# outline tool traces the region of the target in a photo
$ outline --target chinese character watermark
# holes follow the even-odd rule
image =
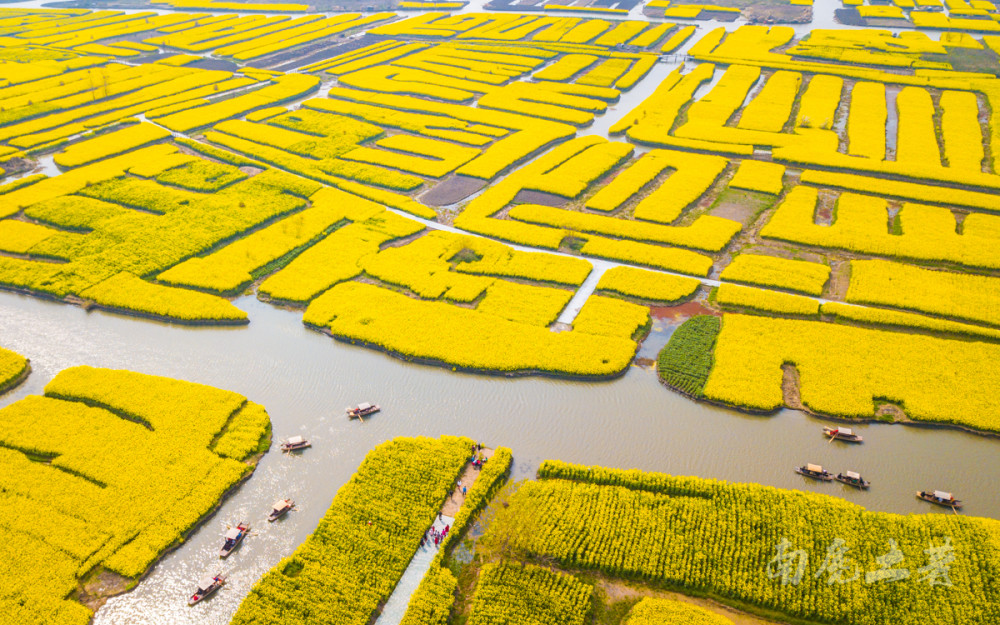
[[[888,552],[876,558],[877,569],[867,571],[862,576],[862,570],[848,554],[850,550],[847,541],[836,537],[827,548],[825,557],[813,575],[816,580],[826,576],[826,585],[851,583],[863,579],[865,584],[886,584],[913,578],[919,583],[925,583],[931,586],[953,587],[950,577],[950,568],[955,559],[954,549],[951,537],[945,537],[943,545],[932,545],[923,551],[927,556],[927,564],[913,571],[903,566],[907,558],[894,539],[888,539]],[[809,567],[809,553],[803,549],[795,549],[793,543],[783,536],[776,548],[776,555],[767,563],[766,572],[770,579],[780,580],[781,585],[799,586]]]

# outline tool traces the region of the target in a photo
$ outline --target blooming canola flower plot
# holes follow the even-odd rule
[[[648,309],[633,304],[627,311],[633,315],[626,325],[618,309],[607,309],[596,313],[604,322],[565,332],[551,332],[547,326],[509,320],[498,315],[435,301],[413,299],[388,289],[357,282],[339,284],[312,301],[304,316],[306,325],[326,329],[336,338],[378,348],[407,359],[454,366],[467,370],[515,374],[537,373],[583,377],[609,377],[622,373],[636,353],[637,345],[631,337],[649,321]],[[596,295],[586,305],[598,306]],[[450,328],[446,335],[436,331],[443,327]]]
[[[553,571],[535,565],[503,562],[483,565],[476,583],[476,590],[472,602],[470,618],[483,625],[500,625],[513,622],[550,622],[568,625],[583,625],[591,609],[593,587],[570,574]]]
[[[4,513],[0,518],[5,534],[4,608],[8,616],[27,622],[86,624],[91,610],[67,597],[90,571],[106,569],[130,578],[139,577],[164,550],[175,544],[211,510],[225,493],[253,470],[245,461],[260,450],[268,439],[269,419],[263,408],[234,393],[192,383],[124,371],[79,367],[62,371],[46,387],[44,396],[32,395],[0,410],[0,463],[4,468]]]
[[[23,380],[29,370],[29,362],[25,357],[15,352],[0,346],[0,393],[3,393],[13,388]]]
[[[77,296],[107,307],[147,315],[192,322],[246,322],[246,315],[226,300],[206,294],[176,289],[140,280],[270,220],[302,209],[319,186],[277,171],[265,171],[246,179],[234,166],[215,165],[230,175],[231,185],[212,193],[197,192],[159,184],[154,177],[175,167],[183,167],[196,159],[186,154],[179,160],[176,146],[160,144],[77,168],[57,177],[44,179],[1,196],[10,213],[23,209],[27,217],[54,228],[53,233],[29,247],[21,257],[0,256],[0,280],[5,286],[40,292],[60,297]],[[137,162],[148,178],[128,173]],[[158,160],[161,171],[150,166]]]
[[[473,440],[445,435],[440,438],[398,438],[382,443],[369,452],[355,474],[339,491],[313,534],[294,551],[260,579],[242,601],[231,623],[235,625],[259,625],[294,622],[306,625],[333,623],[348,625],[363,625],[371,621],[376,611],[390,595],[421,543],[422,537],[437,515],[467,461]]]
[[[791,362],[798,371],[801,402],[814,412],[849,418],[872,419],[880,402],[898,405],[910,420],[948,423],[984,431],[1000,431],[1000,415],[992,399],[977,390],[997,383],[997,368],[991,365],[1000,349],[995,343],[960,341],[896,331],[876,330],[821,322],[726,314],[712,353],[714,363],[704,389],[705,398],[757,411],[773,411],[784,405],[782,390],[782,364]],[[885,354],[892,354],[895,365],[891,368],[878,366]]]
[[[1000,189],[1000,179],[993,171],[995,163],[985,168],[982,147],[993,145],[1000,134],[1000,120],[997,116],[1000,82],[992,75],[964,73],[932,68],[892,71],[852,63],[821,63],[796,59],[794,47],[785,52],[773,51],[791,42],[795,33],[787,27],[742,26],[729,34],[720,29],[703,37],[691,50],[691,57],[704,62],[685,73],[678,69],[643,104],[612,127],[612,132],[625,132],[634,141],[664,147],[684,147],[707,151],[748,155],[766,148],[776,162],[852,171],[880,177],[887,176],[980,189]],[[902,87],[896,102],[899,119],[896,154],[886,154],[883,139],[886,130],[884,86]],[[848,150],[831,121],[839,100],[851,102]],[[707,94],[695,99],[695,90],[711,78],[718,65],[729,66],[720,81]],[[877,31],[868,31],[877,44],[901,42],[903,50],[912,39],[877,36]],[[939,148],[934,124],[943,109],[947,120]],[[793,102],[801,96],[804,105],[793,122],[789,119]],[[751,90],[763,72],[769,72],[762,90]],[[932,90],[945,90],[949,95],[939,101],[932,100]],[[984,134],[979,128],[979,117],[989,120]],[[843,90],[843,78],[859,81]],[[803,92],[802,77],[807,75],[811,78]],[[984,109],[977,101],[979,97],[988,104]]]
[[[996,542],[1000,526],[996,520],[955,515],[901,515],[868,511],[841,498],[801,491],[637,471],[584,466],[549,460],[542,463],[537,480],[524,483],[497,512],[480,541],[488,547],[500,548],[520,560],[546,559],[562,570],[582,570],[613,578],[640,579],[649,584],[669,584],[711,593],[735,604],[757,608],[792,619],[870,625],[889,622],[911,625],[987,622],[998,609],[994,568],[997,564]],[[684,619],[629,620],[625,623],[724,623],[728,620],[695,620],[689,609]],[[924,609],[929,594],[934,598],[935,610]]]

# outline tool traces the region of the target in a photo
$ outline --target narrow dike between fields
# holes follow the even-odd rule
[[[430,528],[440,533],[447,527],[451,529],[454,519],[466,499],[461,490],[463,486],[470,490],[478,477],[481,470],[467,462],[457,483],[449,495],[427,533],[425,543],[419,547],[386,603],[374,625],[399,625],[405,614],[411,598],[429,569],[439,549],[431,535]],[[491,458],[494,450],[483,448],[481,453],[487,458]]]

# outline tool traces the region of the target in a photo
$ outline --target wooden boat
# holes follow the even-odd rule
[[[867,490],[870,486],[870,482],[863,479],[858,473],[851,471],[847,471],[843,473],[839,473],[836,477],[836,480],[848,485],[853,486],[862,490]]]
[[[223,547],[220,550],[219,555],[222,559],[228,557],[241,543],[246,536],[250,529],[249,523],[241,522],[235,527],[229,529],[224,536],[225,540]]]
[[[281,451],[286,452],[301,450],[311,446],[311,442],[305,439],[301,436],[293,436],[281,444]]]
[[[956,510],[962,508],[962,502],[955,499],[951,493],[940,491],[924,492],[926,491],[918,491],[915,495],[919,498],[937,505],[950,508]]]
[[[346,408],[347,415],[352,419],[365,417],[380,411],[380,406],[376,404],[363,403],[353,408]]]
[[[210,576],[202,579],[198,584],[196,591],[189,599],[189,605],[192,606],[201,601],[216,591],[224,585],[226,581],[225,577],[220,574],[214,576]]]
[[[835,478],[831,473],[825,470],[820,465],[809,464],[795,469],[796,472],[804,476],[823,481],[831,481]]]
[[[282,517],[294,508],[295,504],[293,500],[289,499],[283,499],[278,501],[272,506],[272,510],[268,518],[268,522],[272,522]]]
[[[857,443],[863,442],[863,437],[853,432],[853,429],[843,427],[835,428],[824,427],[824,431],[825,435],[831,438],[848,442]]]

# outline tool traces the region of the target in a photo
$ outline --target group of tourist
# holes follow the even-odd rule
[[[429,545],[432,540],[435,547],[438,547],[440,543],[447,535],[451,525],[445,525],[443,529],[440,530],[433,525],[422,538],[421,541],[421,547]]]

